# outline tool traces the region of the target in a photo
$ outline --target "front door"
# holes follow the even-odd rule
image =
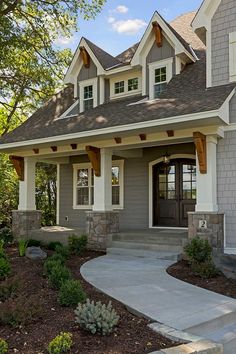
[[[153,198],[153,226],[188,227],[188,212],[195,210],[196,198],[196,164],[194,160],[183,159],[181,160],[172,160],[169,164],[161,163],[158,164],[153,167],[153,189],[154,193]]]

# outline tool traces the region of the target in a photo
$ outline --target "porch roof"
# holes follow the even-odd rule
[[[73,94],[73,87],[69,86],[65,89],[56,95],[41,108],[32,115],[29,119],[16,129],[0,139],[0,149],[4,150],[6,144],[20,142],[23,146],[26,141],[31,141],[46,138],[52,138],[52,141],[56,141],[56,137],[77,133],[84,133],[94,131],[99,133],[100,129],[116,127],[118,132],[120,126],[157,120],[161,119],[179,117],[187,115],[218,110],[223,104],[235,87],[235,83],[206,89],[205,86],[206,73],[205,56],[203,52],[199,52],[200,60],[193,64],[189,64],[180,75],[175,76],[170,82],[167,89],[160,98],[152,101],[143,100],[144,97],[138,96],[127,99],[116,100],[100,106],[76,116],[62,119],[57,119],[74,103]]]

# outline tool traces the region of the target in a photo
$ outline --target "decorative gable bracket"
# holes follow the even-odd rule
[[[86,146],[86,151],[91,164],[94,171],[94,173],[96,177],[100,177],[101,175],[101,165],[100,150],[99,148],[91,146]]]
[[[89,68],[90,66],[90,56],[87,51],[85,47],[83,46],[80,47],[80,52],[82,57],[83,63],[86,68]]]
[[[162,30],[160,26],[157,21],[153,21],[155,22],[152,22],[153,30],[155,34],[155,38],[157,46],[160,48],[162,47],[163,43],[163,37]]]
[[[24,159],[23,157],[15,156],[10,156],[9,158],[14,167],[20,181],[24,181]]]
[[[207,161],[206,142],[206,136],[203,134],[199,132],[194,132],[193,135],[194,142],[196,149],[198,158],[199,168],[201,174],[206,174],[207,172]]]

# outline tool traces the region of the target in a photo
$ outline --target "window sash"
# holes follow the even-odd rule
[[[128,82],[128,91],[138,90],[136,89],[138,89],[139,81],[138,83],[138,78],[131,78],[133,79],[129,79]]]
[[[114,92],[115,94],[124,93],[125,89],[125,82],[123,81],[119,81],[121,82],[116,82],[114,85]]]

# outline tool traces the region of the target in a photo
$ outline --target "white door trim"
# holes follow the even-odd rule
[[[161,157],[149,163],[149,228],[164,228],[160,226],[160,227],[153,226],[153,166],[163,161],[163,157]],[[170,157],[171,160],[176,159],[182,159],[186,158],[187,159],[191,159],[196,160],[196,156],[193,154],[174,154],[170,155]],[[185,229],[183,228],[175,227],[177,228],[170,227],[170,229]]]

